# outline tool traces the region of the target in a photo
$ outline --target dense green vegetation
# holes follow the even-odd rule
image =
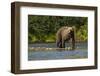
[[[32,15],[28,15],[28,41],[29,43],[38,42],[55,42],[56,38],[56,33],[58,29],[64,26],[75,26],[76,30],[76,34],[75,37],[76,35],[76,40],[85,41],[87,41],[87,36],[88,38],[87,33],[88,33],[87,26],[87,21],[88,23],[87,19],[88,21],[87,17],[77,17],[61,16],[40,16]]]

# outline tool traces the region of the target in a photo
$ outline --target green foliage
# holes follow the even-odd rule
[[[78,40],[82,41],[80,40],[87,41],[88,35],[87,25],[82,25],[84,26],[81,26],[79,30],[78,30],[76,34],[76,38],[78,38]]]
[[[85,40],[83,41],[87,40],[87,18],[85,17],[76,17],[62,16],[41,16],[37,15],[39,16],[33,15],[29,15],[28,18],[28,39],[29,43],[34,42],[55,42],[56,38],[56,35],[55,35],[58,29],[64,26],[75,26],[76,30],[76,39]]]

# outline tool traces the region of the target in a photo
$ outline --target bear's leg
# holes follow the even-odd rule
[[[62,48],[62,40],[60,40],[58,41],[57,39],[56,43],[57,47]]]
[[[74,51],[75,47],[75,41],[72,41],[72,48]]]
[[[62,42],[60,40],[59,44],[59,48],[62,48]]]
[[[59,47],[59,41],[56,42],[57,47]]]
[[[65,40],[62,40],[62,48],[65,48]]]

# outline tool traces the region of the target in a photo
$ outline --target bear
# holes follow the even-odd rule
[[[57,47],[61,48],[65,48],[65,42],[70,40],[71,38],[72,44],[72,49],[75,49],[75,27],[72,27],[64,26],[59,29],[58,30],[56,34],[56,43]]]

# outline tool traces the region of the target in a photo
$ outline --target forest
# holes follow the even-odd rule
[[[70,27],[74,26],[75,28],[75,37],[76,41],[87,41],[88,37],[88,18],[86,17],[81,17],[65,16],[52,16],[36,15],[28,15],[28,42],[30,43],[34,43],[39,42],[37,43],[50,42],[55,42],[56,40],[56,33],[58,29],[64,26],[70,26]]]

